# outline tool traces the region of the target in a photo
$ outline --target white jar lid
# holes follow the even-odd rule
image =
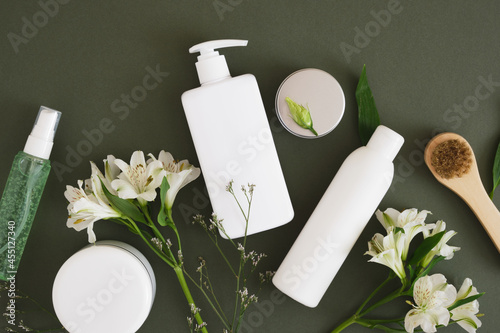
[[[345,99],[343,91],[337,80],[327,72],[313,68],[307,68],[295,72],[290,75],[283,81],[278,90],[275,103],[276,111],[279,119],[282,124],[288,131],[297,136],[304,138],[317,138],[325,135],[331,132],[339,123],[342,119],[345,107]],[[285,98],[288,97],[298,104],[308,107],[313,121],[313,127],[319,135],[317,136],[310,131],[299,126],[291,117],[289,108]]]
[[[127,244],[116,241],[101,241],[86,247],[76,253],[67,260],[60,269],[55,279],[53,287],[53,303],[56,314],[63,326],[71,333],[134,333],[141,327],[149,314],[154,300],[156,286],[154,274],[150,265],[147,260],[139,251]]]

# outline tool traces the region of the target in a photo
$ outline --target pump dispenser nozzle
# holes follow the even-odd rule
[[[42,106],[41,106],[34,126],[24,148],[24,152],[25,152],[31,155],[45,159],[49,159],[52,148],[54,136],[61,116],[61,112]]]
[[[219,55],[219,52],[214,49],[237,46],[246,46],[249,42],[246,40],[232,40],[229,39],[225,40],[217,40],[209,41],[195,45],[189,49],[190,54],[199,52],[198,61],[196,65],[200,82],[203,86],[203,84],[231,77],[224,55]]]

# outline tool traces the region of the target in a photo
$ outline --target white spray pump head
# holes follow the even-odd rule
[[[61,116],[61,112],[42,106],[41,105],[38,115],[31,133],[29,136],[24,148],[24,152],[43,159],[49,159],[52,148],[54,136]]]
[[[225,40],[217,40],[209,41],[195,45],[189,49],[190,54],[200,52],[196,66],[199,78],[200,84],[204,84],[222,79],[231,77],[224,55],[219,55],[219,52],[215,49],[237,46],[246,46],[249,42],[246,40],[232,40],[229,39]]]

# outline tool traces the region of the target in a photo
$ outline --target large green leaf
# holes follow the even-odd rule
[[[500,183],[500,142],[499,144],[496,153],[494,162],[493,171],[493,188],[491,192],[490,193],[490,198],[493,199],[495,189],[497,188]]]
[[[108,200],[114,207],[114,208],[118,210],[135,221],[139,222],[146,223],[145,217],[135,205],[131,202],[125,199],[120,198],[110,193],[106,186],[101,182],[103,191],[105,195]]]
[[[445,233],[445,231],[443,231],[425,239],[424,240],[415,251],[413,255],[409,261],[407,262],[411,265],[415,265],[419,263],[439,242],[441,240]]]
[[[366,72],[366,66],[364,65],[356,90],[355,94],[358,106],[358,127],[359,135],[363,145],[366,145],[371,137],[376,128],[380,125],[380,120],[372,92],[368,84]]]

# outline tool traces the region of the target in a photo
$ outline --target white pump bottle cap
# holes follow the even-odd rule
[[[195,45],[189,49],[190,54],[200,52],[196,66],[199,78],[200,84],[203,84],[231,77],[224,55],[219,55],[219,52],[214,49],[237,46],[246,46],[249,42],[246,40],[232,40],[228,39],[226,40],[217,40],[209,41]]]
[[[41,105],[38,115],[31,133],[28,138],[23,152],[43,159],[49,159],[53,144],[53,141],[61,115],[61,112],[42,106]]]

